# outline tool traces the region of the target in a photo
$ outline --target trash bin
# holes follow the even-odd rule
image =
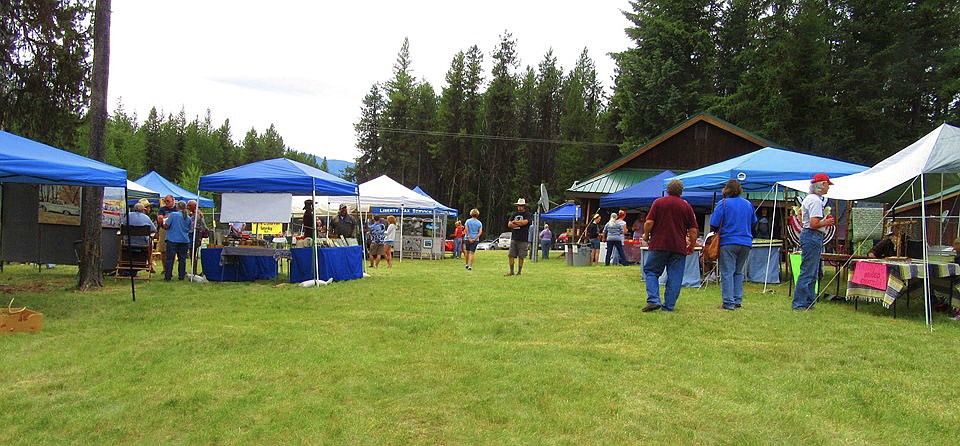
[[[576,246],[576,248],[573,257],[572,266],[589,266],[590,262],[591,253],[591,249],[590,244],[580,244]]]

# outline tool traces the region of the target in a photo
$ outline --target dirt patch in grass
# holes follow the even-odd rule
[[[57,288],[57,284],[49,282],[34,281],[34,282],[25,283],[21,284],[7,285],[0,284],[0,295],[4,295],[28,293],[45,293]]]

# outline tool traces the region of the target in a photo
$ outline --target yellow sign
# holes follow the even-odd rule
[[[262,234],[260,235],[269,234],[271,235],[276,234],[281,234],[283,231],[282,227],[282,223],[253,223],[252,227],[251,232],[255,234]]]

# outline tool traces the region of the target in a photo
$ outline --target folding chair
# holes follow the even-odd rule
[[[700,288],[702,289],[706,287],[711,281],[719,284],[720,280],[719,271],[719,264],[718,260],[705,260],[701,250],[700,257],[701,269],[701,283]]]
[[[146,246],[140,246],[136,244],[130,245],[128,241],[128,237],[133,238],[149,237],[151,233],[151,227],[148,225],[136,226],[125,225],[121,225],[120,234],[119,252],[116,270],[115,278],[127,278],[130,276],[121,274],[125,271],[129,274],[135,274],[135,272],[146,271],[148,275],[146,279],[151,279],[153,271],[152,265],[153,261],[153,254],[152,241],[148,240]]]

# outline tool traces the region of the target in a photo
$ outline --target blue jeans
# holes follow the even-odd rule
[[[540,240],[540,244],[542,253],[541,257],[544,259],[548,259],[549,257],[549,253],[551,242],[551,240]]]
[[[175,255],[178,261],[178,278],[182,280],[186,275],[186,260],[190,243],[179,243],[168,241],[166,241],[167,246],[164,279],[169,281],[172,277],[172,270]]]
[[[816,298],[816,287],[819,277],[819,271],[821,264],[820,258],[822,253],[824,236],[822,232],[816,230],[804,229],[799,236],[800,247],[802,251],[800,272],[797,281],[792,304],[792,309],[802,309],[812,307]]]
[[[611,258],[611,256],[614,252],[615,247],[618,258],[614,260],[624,266],[628,265],[624,251],[623,246],[623,242],[619,240],[614,240],[612,241],[607,241],[607,248],[605,261],[605,265],[609,266]]]
[[[720,247],[719,268],[721,280],[722,303],[724,307],[729,309],[742,304],[743,294],[744,268],[752,246],[740,245],[725,245]]]
[[[686,255],[665,251],[649,250],[643,257],[643,274],[646,285],[648,304],[661,305],[659,294],[659,277],[666,268],[667,274],[667,281],[665,287],[662,309],[672,312],[679,296],[683,280],[686,259]]]
[[[463,238],[454,238],[453,240],[454,244],[453,251],[453,258],[460,258],[461,256],[461,252],[463,244]]]

